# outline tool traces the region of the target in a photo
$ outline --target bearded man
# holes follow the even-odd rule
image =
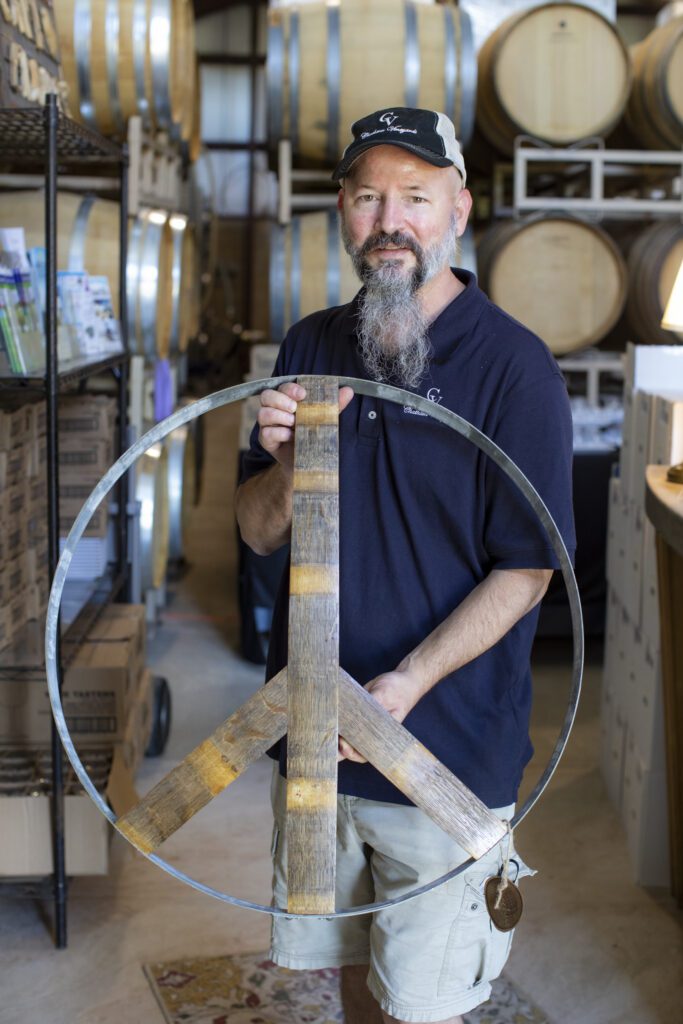
[[[348,387],[340,389],[340,664],[504,820],[512,816],[522,773],[532,753],[528,730],[531,701],[530,654],[540,601],[558,563],[547,538],[517,488],[477,448],[407,402],[404,407],[353,394]],[[453,125],[444,114],[395,107],[369,115],[352,125],[353,138],[333,176],[342,183],[338,203],[345,243],[363,287],[351,304],[315,313],[294,326],[284,340],[274,374],[327,374],[380,380],[414,391],[457,412],[492,438],[525,472],[546,502],[571,552],[574,546],[571,504],[571,422],[565,383],[549,351],[537,337],[490,302],[469,273],[449,266],[471,208],[464,163]],[[487,912],[482,886],[509,861],[512,880],[532,873],[506,841],[444,886],[376,914],[332,921],[274,918],[271,955],[277,963],[297,970],[341,966],[343,1003],[348,1024],[425,1021],[453,1024],[487,997],[510,952],[511,933],[498,932]],[[388,900],[431,881],[467,860],[466,853],[340,738],[337,852],[337,907]],[[305,389],[291,382],[261,395],[261,407],[236,502],[242,538],[259,554],[269,553],[288,541],[291,522],[294,413]],[[283,828],[285,756],[283,741],[274,780],[274,901],[286,907],[286,846]],[[287,664],[287,577],[276,602],[267,669],[269,679]]]

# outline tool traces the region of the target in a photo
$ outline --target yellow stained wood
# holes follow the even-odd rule
[[[142,832],[129,822],[119,819],[115,824],[117,831],[141,852],[147,855],[153,853],[156,848],[156,844],[152,843]]]
[[[335,910],[334,899],[321,894],[294,891],[288,894],[288,910],[292,913],[317,915],[333,914]]]
[[[293,476],[293,486],[295,490],[299,491],[333,493],[338,492],[339,482],[338,472],[331,471],[305,470],[295,468]]]
[[[290,570],[290,595],[333,594],[337,592],[339,579],[337,566],[309,565],[291,565]]]
[[[338,421],[338,407],[324,403],[306,402],[300,403],[297,409],[297,424],[301,426],[337,425]]]
[[[336,784],[332,781],[323,779],[287,778],[287,812],[303,810],[309,811],[328,810],[336,805],[337,793]]]
[[[220,751],[211,740],[207,739],[187,757],[187,763],[196,771],[212,794],[216,795],[238,777],[239,771],[232,765],[225,761]]]

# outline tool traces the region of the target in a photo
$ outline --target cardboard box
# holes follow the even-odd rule
[[[26,562],[25,553],[17,556],[6,563],[2,573],[4,585],[5,600],[9,603],[11,599],[23,590],[27,583],[26,572]]]
[[[99,538],[106,538],[109,522],[108,503],[106,502],[95,510],[84,532],[82,537]],[[81,510],[83,503],[78,500],[68,499],[60,502],[60,521],[59,528],[61,537],[66,537],[73,526],[74,522]]]
[[[6,604],[3,602],[0,606],[0,650],[10,644],[12,640],[12,635],[10,627],[10,621],[9,610]]]
[[[683,381],[683,346],[635,345],[628,343],[624,366],[624,378],[625,390],[643,390],[653,393],[662,392],[670,389],[672,381]]]
[[[102,746],[122,740],[125,733],[128,708],[136,691],[139,674],[139,658],[136,645],[128,641],[106,642],[86,642],[80,648],[65,674],[62,703],[69,730],[76,745]],[[29,746],[46,744],[50,742],[52,715],[45,678],[41,673],[23,673],[14,677],[0,677],[0,745]],[[64,646],[64,655],[69,655],[68,645]]]
[[[92,481],[93,486],[110,466],[112,447],[110,440],[94,440],[90,436],[68,435],[59,439],[59,452],[60,482],[82,484],[86,481]]]
[[[134,778],[142,762],[148,744],[152,726],[153,704],[153,694],[152,675],[148,670],[141,673],[137,695],[131,707],[125,735],[121,745],[121,750],[124,764]]]
[[[0,833],[0,877],[44,877],[53,871],[50,798],[46,795],[28,796],[0,796],[0,819],[4,823]],[[109,848],[113,828],[85,792],[65,795],[65,853],[67,874],[73,876],[106,874],[109,868]],[[139,801],[131,776],[119,751],[114,750],[105,792],[107,800],[117,816],[121,816]]]
[[[110,604],[104,610],[88,634],[88,642],[93,643],[103,642],[107,643],[124,642],[130,644],[130,653],[133,674],[135,678],[134,689],[137,688],[139,676],[143,673],[146,659],[146,609],[144,605],[126,604]]]
[[[26,610],[26,597],[25,590],[22,586],[21,592],[12,591],[7,607],[9,618],[9,629],[13,639],[27,621]]]
[[[626,831],[633,878],[636,884],[651,886],[670,886],[670,871],[666,772],[649,770],[643,765],[633,738],[629,734],[626,747],[622,807],[622,818]]]
[[[654,398],[653,423],[653,438],[650,455],[650,462],[666,466],[683,461],[683,394],[677,393],[661,393]]]
[[[5,454],[5,462],[4,489],[10,489],[19,485],[24,486],[31,469],[32,447],[30,443],[22,443]]]
[[[4,518],[3,522],[5,527],[21,519],[25,519],[27,514],[27,497],[25,481],[23,481],[9,488],[3,492],[3,512]]]
[[[47,538],[45,537],[39,545],[27,549],[24,556],[25,572],[27,585],[43,584],[47,585],[49,574],[49,563]]]
[[[59,409],[59,431],[61,444],[68,435],[82,435],[87,434],[94,435],[101,440],[112,439],[116,422],[117,413],[116,400],[104,396],[67,396],[61,399]]]
[[[3,407],[0,411],[0,450],[9,451],[23,443],[31,440],[32,428],[30,413],[27,413],[27,406],[24,402],[16,403],[12,400],[3,400]]]
[[[46,480],[47,466],[47,438],[43,437],[31,443],[31,454],[30,473],[31,477],[39,477]]]

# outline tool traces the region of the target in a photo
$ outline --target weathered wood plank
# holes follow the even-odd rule
[[[402,792],[419,807],[473,857],[478,858],[504,837],[506,831],[501,821],[454,775],[397,721],[362,687],[340,668],[339,685],[339,728],[341,735]]]
[[[288,909],[294,913],[331,913],[335,908],[337,741],[338,622],[339,618],[338,575],[338,386],[334,380],[304,378],[299,381],[307,390],[307,397],[298,407],[296,416],[290,582],[288,669],[288,756],[287,777]]]
[[[237,777],[285,733],[287,726],[287,670],[283,669],[234,713],[224,723],[159,782],[135,807],[116,821],[116,828],[143,853],[151,853]]]

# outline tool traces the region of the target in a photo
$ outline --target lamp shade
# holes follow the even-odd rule
[[[666,307],[661,323],[662,328],[666,330],[679,331],[683,331],[683,261],[682,261],[677,273],[673,288]]]

